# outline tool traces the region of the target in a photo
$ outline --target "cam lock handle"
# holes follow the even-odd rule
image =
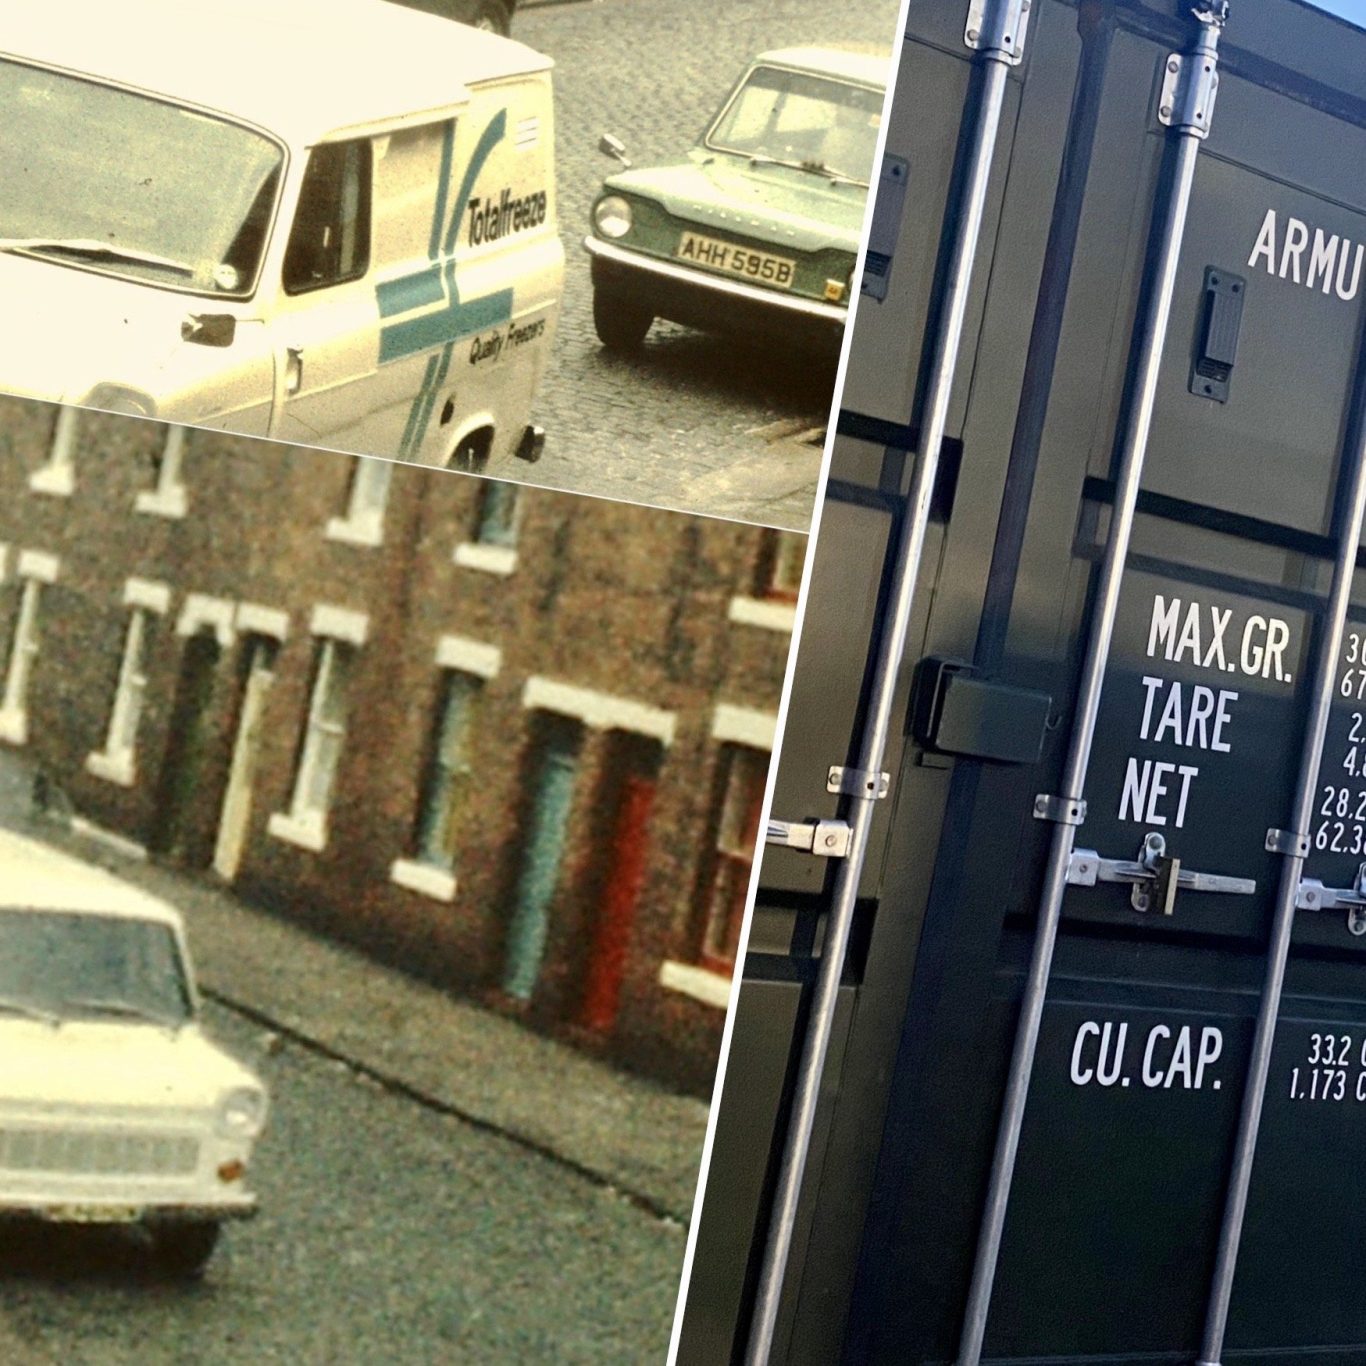
[[[1093,886],[1100,882],[1132,884],[1130,903],[1135,911],[1146,913],[1156,911],[1166,916],[1173,913],[1177,890],[1252,896],[1256,890],[1256,880],[1182,869],[1180,859],[1167,857],[1164,836],[1155,831],[1145,835],[1136,860],[1106,859],[1093,850],[1074,849],[1069,859],[1066,880],[1069,885]]]
[[[1355,936],[1366,934],[1366,863],[1361,863],[1358,868],[1354,884],[1351,888],[1329,888],[1319,879],[1301,878],[1296,899],[1297,909],[1314,911],[1340,909],[1346,909],[1348,930]]]

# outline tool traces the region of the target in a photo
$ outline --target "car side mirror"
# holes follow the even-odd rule
[[[232,345],[235,335],[236,317],[231,314],[191,314],[182,321],[181,334],[183,340],[197,344],[215,347],[226,347]]]
[[[604,133],[600,138],[598,145],[599,151],[612,157],[621,163],[623,167],[629,169],[632,165],[627,156],[624,143],[610,134]]]

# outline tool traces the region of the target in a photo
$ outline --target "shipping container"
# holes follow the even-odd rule
[[[773,792],[771,814],[678,1337],[679,1366],[774,1362],[1366,1361],[1366,577],[1360,570],[1366,392],[1362,323],[1366,245],[1366,32],[1299,1],[911,0]]]

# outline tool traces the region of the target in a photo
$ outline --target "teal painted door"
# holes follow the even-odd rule
[[[542,730],[543,746],[536,765],[528,832],[508,935],[503,982],[505,993],[522,1002],[530,1001],[539,979],[547,939],[550,907],[559,878],[579,761],[581,731],[578,725],[556,719]]]

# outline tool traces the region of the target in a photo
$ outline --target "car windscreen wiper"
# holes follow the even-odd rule
[[[835,169],[817,161],[801,162],[801,170],[820,175],[834,182],[858,185],[867,188],[869,182]]]
[[[181,1028],[183,1021],[125,1000],[110,998],[85,997],[65,999],[61,1004],[62,1011],[74,1010],[146,1021],[175,1031]]]
[[[12,252],[25,251],[37,254],[65,255],[94,260],[101,260],[151,266],[168,270],[188,278],[194,275],[194,268],[174,259],[133,249],[119,247],[96,239],[81,238],[59,239],[33,238],[0,238],[0,251]]]
[[[6,997],[0,997],[0,1013],[7,1013],[22,1016],[55,1026],[61,1022],[56,1014],[24,1001]]]

